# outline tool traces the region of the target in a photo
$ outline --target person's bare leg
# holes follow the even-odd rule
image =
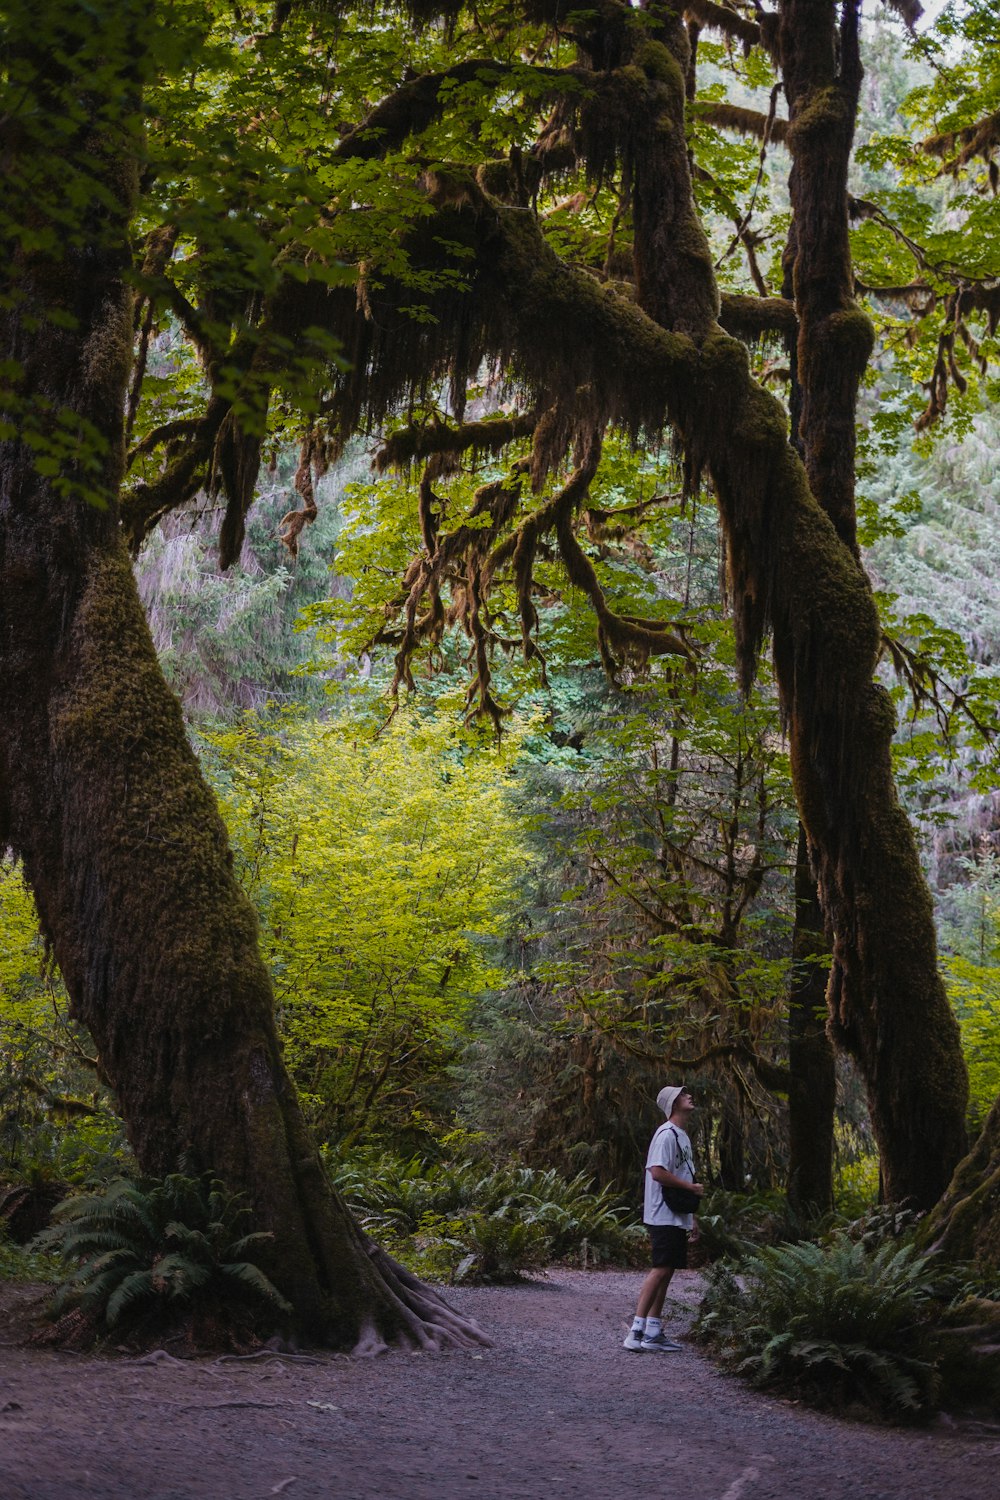
[[[636,1311],[636,1317],[659,1317],[662,1311],[667,1289],[673,1274],[673,1267],[654,1267],[647,1274],[641,1286]]]

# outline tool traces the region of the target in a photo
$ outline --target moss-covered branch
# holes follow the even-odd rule
[[[384,438],[374,457],[373,466],[380,473],[393,469],[407,469],[416,461],[436,457],[440,460],[455,462],[461,454],[472,452],[473,457],[483,454],[499,454],[517,440],[531,435],[537,422],[535,413],[524,413],[508,417],[500,416],[454,426],[438,421],[425,424],[414,424],[398,429]],[[436,472],[442,472],[440,461]]]
[[[720,32],[741,42],[749,49],[762,41],[762,25],[748,19],[729,6],[717,3],[713,0],[686,0],[683,11],[703,28]]]
[[[723,292],[721,296],[720,325],[728,332],[747,341],[777,336],[787,342],[794,341],[798,331],[798,322],[794,303],[788,299],[776,296],[758,297]]]
[[[787,120],[722,101],[699,101],[696,111],[696,118],[723,129],[732,130],[740,134],[753,137],[765,143],[771,142],[782,144],[786,141],[789,125]]]

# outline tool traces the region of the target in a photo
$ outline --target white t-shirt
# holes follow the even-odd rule
[[[647,1155],[645,1175],[644,1222],[648,1225],[670,1225],[688,1230],[693,1227],[693,1214],[676,1214],[669,1208],[663,1198],[661,1185],[652,1177],[649,1168],[658,1166],[687,1181],[695,1181],[691,1144],[688,1134],[675,1125],[665,1121],[653,1135]]]

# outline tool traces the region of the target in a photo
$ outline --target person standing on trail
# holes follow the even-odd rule
[[[697,1239],[698,1231],[693,1211],[705,1187],[696,1181],[690,1141],[686,1128],[695,1106],[691,1093],[681,1086],[666,1086],[657,1095],[657,1104],[667,1118],[653,1135],[647,1155],[644,1186],[644,1220],[651,1240],[651,1267],[642,1284],[632,1326],[624,1341],[624,1348],[637,1351],[676,1352],[683,1347],[662,1333],[662,1311],[668,1286],[676,1269],[686,1268],[688,1241]]]

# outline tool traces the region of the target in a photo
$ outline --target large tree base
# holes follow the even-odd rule
[[[475,1321],[460,1314],[448,1305],[445,1300],[375,1244],[369,1241],[369,1254],[386,1289],[386,1293],[397,1314],[399,1324],[391,1343],[406,1350],[439,1351],[451,1348],[492,1347],[492,1341]],[[387,1351],[391,1346],[377,1330],[374,1321],[365,1321],[359,1339],[351,1351],[354,1357],[377,1355]]]
[[[921,1226],[920,1239],[923,1246],[958,1261],[971,1261],[985,1272],[1000,1272],[1000,1099],[994,1105],[980,1135],[971,1152],[960,1162],[944,1195]]]

